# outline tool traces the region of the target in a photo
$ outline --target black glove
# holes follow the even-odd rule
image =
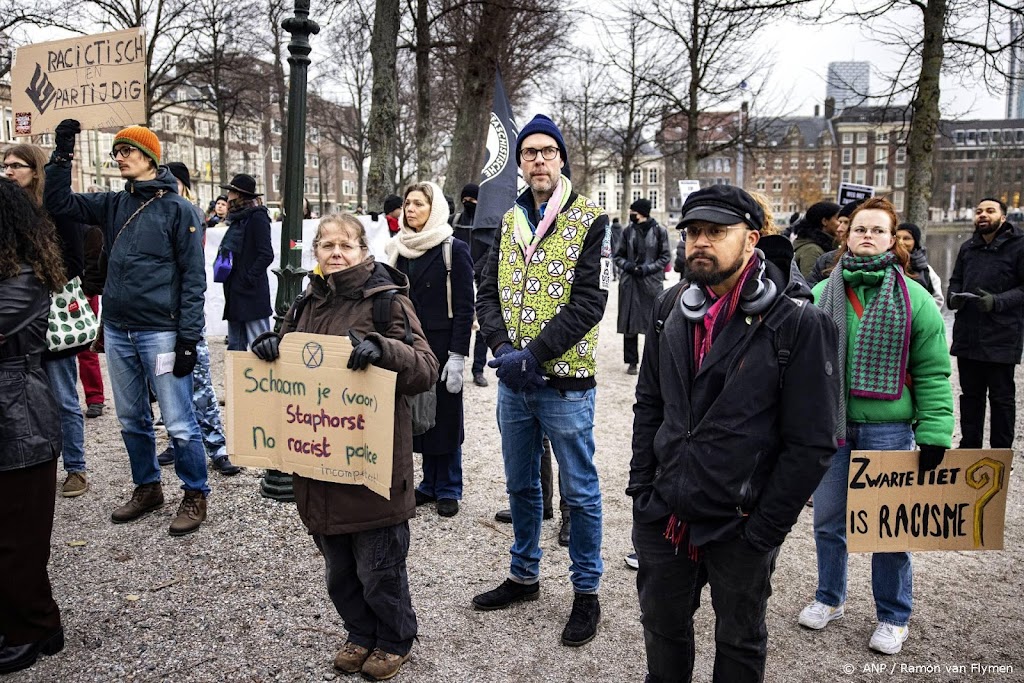
[[[272,362],[278,358],[280,354],[279,349],[281,338],[276,332],[269,331],[259,335],[250,345],[250,350],[259,358],[264,361]]]
[[[966,292],[957,292],[949,295],[947,306],[952,310],[957,310],[963,308],[968,308],[975,304],[980,298],[978,295]]]
[[[978,307],[985,313],[991,313],[994,308],[995,303],[995,299],[994,295],[980,288],[977,292],[979,296],[977,303]]]
[[[945,447],[927,445],[919,444],[920,455],[919,460],[919,469],[923,472],[934,470],[940,465],[944,457],[946,451]]]
[[[81,127],[79,121],[72,119],[65,119],[58,124],[55,130],[55,154],[66,159],[72,159],[74,156],[74,151],[76,139],[76,135],[81,132]]]
[[[353,346],[353,349],[347,364],[348,369],[357,370],[362,370],[371,364],[377,364],[382,359],[383,351],[379,343],[369,338],[360,338],[355,332],[350,330],[349,334],[349,338]]]
[[[191,375],[196,365],[197,359],[196,342],[188,342],[179,339],[176,343],[175,350],[175,360],[172,372],[175,377],[182,378]]]
[[[494,358],[498,358],[516,350],[513,345],[509,342],[505,342],[499,345],[499,346],[493,353]]]

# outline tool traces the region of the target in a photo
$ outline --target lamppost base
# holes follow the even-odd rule
[[[266,471],[260,485],[261,496],[283,502],[294,502],[295,499],[291,475],[272,469]]]

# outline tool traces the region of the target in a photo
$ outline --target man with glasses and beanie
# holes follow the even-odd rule
[[[570,577],[575,595],[571,614],[561,637],[562,645],[581,646],[594,638],[600,617],[598,592],[601,575],[602,506],[599,477],[595,464],[594,422],[598,326],[605,310],[612,269],[609,219],[600,206],[572,190],[568,156],[561,132],[550,118],[539,114],[519,132],[514,155],[528,187],[504,216],[482,276],[476,303],[481,329],[495,357],[490,363],[499,380],[497,413],[514,534],[509,577],[498,587],[472,598],[478,610],[494,610],[539,597],[541,549],[539,545],[543,512],[540,467],[543,435],[550,439],[563,482],[562,491],[570,512],[571,528],[569,541]]]
[[[264,195],[256,192],[256,179],[246,174],[236,174],[229,184],[220,187],[227,191],[229,213],[225,220],[228,226],[221,243],[221,250],[232,252],[232,266],[224,285],[224,320],[228,321],[228,350],[245,351],[256,337],[270,329],[271,306],[268,270],[274,259],[269,212],[259,199]]]
[[[203,329],[206,280],[201,227],[196,209],[178,193],[177,179],[160,162],[161,146],[156,134],[142,126],[130,126],[115,134],[111,155],[126,182],[124,191],[81,194],[71,192],[71,169],[79,122],[65,119],[55,129],[55,149],[46,167],[45,208],[52,214],[103,227],[108,268],[104,292],[103,335],[114,401],[135,484],[131,500],[111,513],[113,523],[130,522],[164,505],[148,389],[152,385],[168,434],[175,446],[177,474],[185,494],[169,529],[173,537],[195,532],[206,518],[208,489],[205,448],[192,405],[192,374]]]
[[[792,246],[781,236],[760,237],[765,215],[755,199],[739,188],[717,184],[689,195],[682,210],[686,244],[686,278],[658,298],[647,333],[637,388],[628,493],[633,499],[633,542],[639,558],[637,582],[650,682],[691,680],[694,663],[694,616],[703,586],[710,583],[716,620],[714,680],[741,683],[763,680],[767,647],[766,610],[778,550],[825,471],[836,448],[834,415],[824,408],[838,404],[839,384],[835,326],[812,302],[805,284],[791,281]]]

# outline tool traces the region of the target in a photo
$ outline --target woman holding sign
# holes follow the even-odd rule
[[[839,332],[839,356],[844,390],[838,407],[837,439],[839,447],[828,470],[814,494],[814,525],[818,564],[818,586],[814,601],[799,614],[800,625],[819,630],[844,615],[847,579],[846,508],[851,450],[912,450],[916,440],[921,471],[936,469],[950,446],[953,428],[953,399],[949,381],[951,369],[943,319],[930,294],[912,278],[909,254],[897,237],[898,217],[890,201],[873,197],[853,211],[846,245],[840,248],[833,271],[813,289],[816,303],[829,313]],[[912,566],[909,552],[872,554],[872,586],[878,623],[868,647],[884,654],[897,654],[908,636],[908,624],[912,610]]]
[[[375,681],[393,677],[407,659],[418,628],[409,590],[406,565],[410,536],[408,520],[414,516],[411,418],[408,401],[399,399],[426,391],[437,380],[438,364],[426,341],[408,294],[408,280],[399,272],[372,259],[362,224],[350,214],[329,215],[320,221],[312,246],[317,263],[309,286],[288,311],[280,335],[270,331],[254,339],[251,351],[266,362],[278,358],[280,338],[293,331],[350,337],[354,347],[348,362],[349,369],[362,370],[371,364],[397,373],[392,476],[389,501],[365,487],[314,480],[295,475],[293,481],[298,512],[325,559],[328,591],[349,632],[348,640],[334,658],[334,668],[347,673],[361,672]],[[374,320],[375,299],[389,295],[389,319]]]
[[[453,237],[453,229],[448,223],[449,210],[440,187],[429,181],[408,186],[405,194],[400,231],[385,247],[389,262],[409,278],[412,299],[432,350],[443,366],[436,389],[436,422],[434,427],[414,439],[414,451],[423,454],[423,479],[416,489],[416,503],[420,505],[437,500],[437,514],[447,517],[457,515],[462,494],[463,393],[465,358],[469,352],[474,309],[473,263],[467,243]]]

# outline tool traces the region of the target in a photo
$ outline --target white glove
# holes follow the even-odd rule
[[[463,390],[464,381],[465,357],[454,352],[450,352],[449,357],[441,372],[440,378],[445,384],[448,393],[457,394]]]

